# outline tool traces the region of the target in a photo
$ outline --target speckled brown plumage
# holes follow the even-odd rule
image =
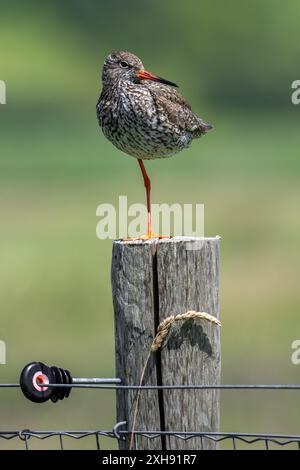
[[[168,157],[189,146],[192,140],[205,134],[212,126],[196,116],[192,111],[190,106],[175,88],[175,84],[144,71],[143,65],[139,58],[128,52],[117,51],[110,54],[104,62],[102,75],[103,87],[102,92],[97,104],[97,115],[99,123],[105,136],[120,150],[139,159],[150,159]]]

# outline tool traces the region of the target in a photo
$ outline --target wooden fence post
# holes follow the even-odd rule
[[[115,241],[113,245],[112,272],[112,286],[115,317],[116,359],[116,373],[124,385],[138,385],[158,324],[168,316],[183,313],[189,310],[203,311],[219,317],[219,238],[196,238],[176,237],[171,239],[129,242]],[[161,350],[152,354],[146,370],[144,385],[167,385],[220,384],[220,328],[205,320],[196,319],[174,324]],[[219,428],[219,392],[215,390],[141,390],[135,431],[217,432]],[[136,436],[136,448],[149,450],[166,449],[216,449],[216,444],[208,439],[192,438],[186,441],[167,434],[150,440],[146,437]],[[132,430],[132,421],[137,395],[137,390],[117,390],[117,422],[126,421],[128,430]],[[129,449],[129,437],[119,444],[121,449]]]

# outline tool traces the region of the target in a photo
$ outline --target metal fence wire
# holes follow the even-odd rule
[[[0,449],[4,442],[12,441],[19,444],[18,448],[29,450],[39,448],[47,448],[64,450],[74,446],[70,441],[85,441],[84,448],[99,450],[104,449],[118,449],[118,441],[123,440],[131,434],[131,430],[126,428],[126,422],[120,422],[115,425],[112,430],[42,430],[35,430],[27,429],[12,431],[0,430]],[[169,431],[153,431],[136,429],[134,433],[135,441],[135,448],[138,449],[138,441],[140,437],[150,440],[159,439],[163,436],[171,436],[176,439],[181,440],[195,439],[200,441],[196,448],[203,449],[208,441],[219,443],[218,448],[236,450],[248,448],[270,450],[282,448],[300,450],[300,435],[247,433],[241,432],[199,432],[195,431],[183,432],[179,430]],[[144,390],[175,389],[198,390],[216,389],[221,390],[300,390],[300,385],[283,384],[269,385],[258,384],[240,385],[190,385],[138,386],[126,386],[120,384],[120,379],[104,379],[94,378],[92,379],[74,379],[70,384],[47,383],[47,388],[55,390],[76,388],[87,389],[92,388],[102,390],[108,389],[113,390]],[[0,384],[0,389],[15,388],[20,387],[20,384]],[[47,445],[42,443],[47,440]],[[83,447],[78,444],[78,448]]]
[[[276,448],[289,447],[289,449],[300,450],[300,436],[295,435],[242,433],[184,432],[166,432],[156,431],[154,432],[136,431],[134,436],[141,436],[147,439],[151,440],[159,438],[163,435],[171,436],[183,440],[187,440],[193,438],[199,439],[199,444],[198,448],[203,449],[206,440],[226,444],[225,449],[236,450],[242,449],[251,445],[257,444],[256,448],[267,450],[272,450]],[[122,439],[122,437],[129,434],[129,431],[120,431],[117,435],[114,429],[111,431],[98,430],[88,431],[83,430],[73,431],[64,430],[54,431],[33,431],[29,430],[0,432],[0,439],[8,440],[19,439],[23,445],[23,449],[28,450],[36,448],[33,442],[37,440],[42,441],[48,439],[54,441],[54,448],[60,450],[64,450],[68,448],[67,439],[78,440],[89,438],[89,447],[97,450],[101,450],[101,439],[105,437],[114,440]]]

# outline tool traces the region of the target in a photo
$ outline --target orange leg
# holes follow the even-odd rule
[[[148,216],[147,223],[147,235],[146,235],[137,239],[147,240],[153,238],[158,238],[160,239],[165,238],[169,238],[169,236],[161,235],[155,234],[157,233],[152,232],[151,219],[151,202],[150,198],[151,188],[151,182],[144,165],[142,160],[138,158],[138,162],[143,176],[144,184],[146,189],[147,205],[147,212]]]
[[[152,234],[151,219],[151,202],[150,198],[151,188],[151,182],[144,165],[142,160],[138,158],[138,162],[143,176],[144,184],[146,189],[147,207],[147,212],[148,216],[147,223],[147,238],[152,238],[154,234]]]
[[[147,205],[147,234],[141,237],[131,238],[126,239],[129,241],[142,240],[148,240],[152,238],[169,238],[169,236],[160,236],[153,232],[152,233],[151,218],[151,202],[150,198],[151,188],[151,182],[144,165],[142,160],[138,158],[138,162],[143,176],[144,184],[146,189]]]

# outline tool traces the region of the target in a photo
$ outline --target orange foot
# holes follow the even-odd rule
[[[149,233],[139,237],[133,237],[125,238],[124,241],[148,241],[148,240],[157,238],[160,239],[164,239],[171,238],[170,236],[164,235],[159,235],[154,232],[151,232]]]

